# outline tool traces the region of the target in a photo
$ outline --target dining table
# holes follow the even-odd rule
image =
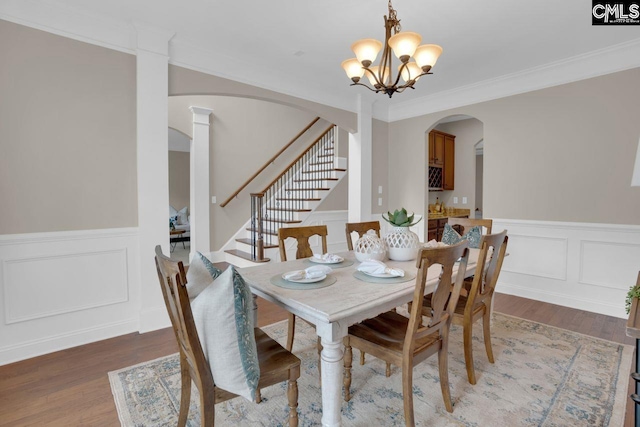
[[[360,263],[355,259],[354,251],[336,253],[345,260],[341,263],[327,265],[333,269],[327,276],[327,284],[323,286],[321,282],[288,286],[282,275],[288,272],[305,269],[316,264],[309,259],[301,259],[282,262],[274,262],[238,269],[254,295],[254,311],[256,308],[255,299],[257,295],[279,306],[314,325],[322,343],[321,360],[322,426],[330,427],[341,426],[343,359],[344,352],[343,339],[348,334],[348,327],[407,303],[413,298],[417,271],[416,260],[408,261],[384,261],[389,268],[401,268],[405,273],[404,281],[379,279],[369,281],[356,269]],[[434,291],[441,272],[441,266],[433,265],[428,269],[425,291],[425,295]],[[471,249],[466,269],[463,273],[467,278],[474,274],[480,249]],[[459,274],[456,262],[453,275]]]

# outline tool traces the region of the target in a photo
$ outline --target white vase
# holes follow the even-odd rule
[[[407,227],[392,227],[390,231],[386,234],[384,238],[387,248],[389,259],[399,261],[408,261],[416,259],[418,250],[420,247],[419,237]]]
[[[372,259],[382,261],[386,258],[386,245],[383,239],[378,237],[375,231],[370,230],[360,238],[359,238],[354,247],[354,251],[356,259],[361,262]]]

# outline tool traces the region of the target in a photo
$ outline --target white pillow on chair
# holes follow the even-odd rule
[[[221,275],[222,271],[214,266],[209,259],[205,257],[202,253],[196,252],[193,257],[186,275],[187,281],[186,288],[191,302],[218,277]]]
[[[215,384],[222,389],[254,401],[260,373],[252,316],[253,298],[249,288],[234,267],[230,266],[192,301],[191,306],[197,331],[204,354],[210,366]]]
[[[170,205],[169,208],[170,217],[175,217],[178,213],[178,212],[174,207]]]

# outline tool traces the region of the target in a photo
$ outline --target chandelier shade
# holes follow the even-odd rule
[[[400,32],[392,36],[388,41],[388,43],[397,58],[401,60],[403,63],[408,61],[409,57],[413,55],[422,39],[420,35],[414,32]]]
[[[382,44],[380,41],[373,39],[361,39],[363,40],[356,41],[351,47],[356,56],[358,61],[363,64],[370,64],[374,62],[378,54],[382,48]]]
[[[440,46],[433,44],[420,45],[422,38],[420,34],[413,32],[402,32],[399,19],[389,0],[388,5],[389,15],[384,17],[386,34],[384,43],[374,39],[361,39],[352,44],[351,48],[357,57],[342,61],[342,66],[353,85],[361,85],[374,92],[387,94],[391,98],[394,93],[401,93],[407,88],[414,89],[415,82],[423,75],[430,74],[443,50]],[[398,73],[395,79],[391,76],[392,62],[391,51],[401,63],[397,68]],[[371,86],[361,82],[361,77],[366,74]],[[382,50],[379,65],[371,66],[376,60]],[[402,77],[404,84],[399,84]]]

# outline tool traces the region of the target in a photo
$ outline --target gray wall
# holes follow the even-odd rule
[[[190,207],[190,153],[177,151],[169,151],[169,199],[170,205],[179,210],[185,207]]]
[[[392,123],[390,133],[394,149],[388,151],[390,159],[389,185],[396,190],[392,195],[392,204],[423,212],[426,207],[425,157],[426,150],[425,133],[441,119],[454,114],[465,114],[479,119],[484,125],[484,217],[494,218],[622,224],[640,224],[640,189],[629,187],[640,131],[640,68],[608,75]]]
[[[0,20],[0,197],[5,207],[0,224],[0,234],[130,227],[137,225],[136,131],[136,107],[135,56],[92,45]]]

